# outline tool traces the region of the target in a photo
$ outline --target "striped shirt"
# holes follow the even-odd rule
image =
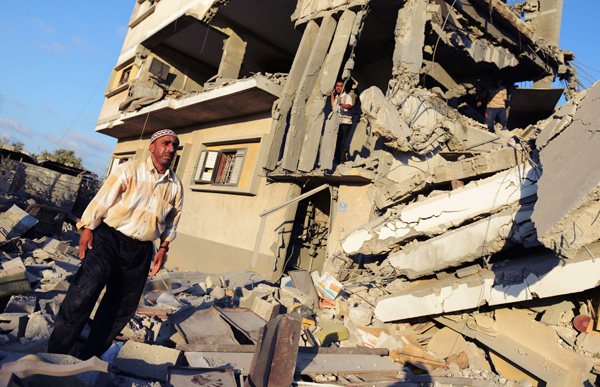
[[[488,103],[487,108],[505,108],[506,106],[507,94],[507,90],[503,86],[499,86],[501,87],[489,90],[490,101]]]
[[[94,229],[103,222],[125,235],[140,241],[152,241],[158,238],[165,241],[172,241],[176,235],[176,228],[180,218],[183,201],[183,188],[181,182],[170,168],[161,178],[150,157],[144,159],[131,161],[118,165],[108,178],[84,212],[81,221],[76,225],[79,229],[83,228]]]

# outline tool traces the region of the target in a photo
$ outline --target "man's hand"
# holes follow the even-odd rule
[[[92,248],[93,236],[92,230],[85,228],[82,231],[79,242],[79,253],[80,259],[84,259],[85,258],[85,254],[87,249],[91,250]]]
[[[166,250],[164,249],[159,249],[155,256],[154,257],[151,270],[149,274],[150,277],[152,277],[158,273],[158,272],[161,268],[164,262],[164,259],[166,254]]]

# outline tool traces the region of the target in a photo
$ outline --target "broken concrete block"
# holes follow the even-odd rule
[[[344,301],[345,300],[338,299],[337,301],[336,299],[335,309],[335,313],[338,315],[343,316],[347,316],[349,313],[349,307],[348,302]]]
[[[591,354],[595,356],[595,355],[600,354],[600,337],[590,333],[582,332],[577,337],[575,344],[582,350]]]
[[[119,369],[130,374],[137,375],[144,378],[166,382],[167,371],[167,367],[177,365],[180,355],[180,351],[174,349],[156,345],[151,345],[129,341],[124,344],[119,353],[115,362],[115,366]]]
[[[218,278],[216,276],[212,276],[210,275],[208,276],[207,276],[204,282],[205,282],[207,288],[210,289],[219,286],[220,282]]]
[[[562,347],[557,339],[555,331],[551,328],[534,320],[532,316],[526,310],[512,309],[495,309],[494,314],[496,322],[494,328],[497,332],[493,335],[469,328],[468,320],[464,320],[459,323],[443,318],[434,319],[458,332],[476,340],[507,360],[525,370],[549,385],[573,386],[581,386],[588,376],[593,360]]]
[[[16,361],[4,363],[0,371],[0,377],[5,378],[9,378],[14,375],[18,379],[20,384],[35,386],[76,386],[107,385],[108,379],[97,374],[99,372],[105,376],[108,371],[108,363],[101,360],[96,357],[83,361],[70,357],[75,360],[65,359],[55,364],[51,361],[57,361],[57,354],[41,354],[35,355],[31,354],[23,357]]]
[[[298,289],[297,288],[285,287],[286,288],[282,288],[282,292],[280,293],[286,293],[290,295],[302,304],[307,306],[307,307],[311,309],[315,309],[319,305],[314,305],[314,299],[310,296]]]
[[[40,309],[41,313],[44,314],[48,315],[53,318],[56,316],[59,310],[60,306],[58,295],[53,298],[48,300],[46,299],[40,299],[38,302]]]
[[[586,251],[582,250],[574,259],[563,261],[550,252],[541,251],[506,265],[493,266],[491,270],[483,270],[480,274],[459,279],[452,277],[436,280],[421,281],[407,289],[383,299],[378,302],[375,309],[375,316],[384,322],[470,309],[486,303],[490,305],[498,305],[539,298],[543,299],[554,296],[579,292],[596,287],[600,279],[600,260],[593,260]],[[594,243],[588,247],[593,254],[600,255],[600,243]]]
[[[78,249],[56,239],[52,238],[48,238],[42,249],[51,254],[55,255],[59,255],[60,253],[64,254],[68,254],[78,258],[79,253]]]
[[[3,313],[32,313],[35,311],[37,303],[37,298],[34,296],[26,296],[16,295],[11,297]]]
[[[254,302],[252,306],[251,310],[266,321],[270,321],[271,319],[279,314],[281,305],[277,302],[273,301],[272,302],[259,298],[255,298]]]
[[[346,253],[351,255],[359,253],[368,254],[382,254],[388,252],[396,246],[418,236],[433,236],[441,234],[451,228],[456,227],[468,220],[476,218],[484,214],[495,213],[514,205],[519,201],[532,196],[536,193],[537,187],[535,183],[540,173],[537,168],[528,167],[516,167],[506,172],[501,172],[486,179],[472,182],[461,188],[407,205],[397,210],[390,210],[384,216],[374,220],[352,231],[342,242],[342,248]]]
[[[349,309],[348,317],[355,325],[360,326],[366,326],[370,325],[373,316],[373,312],[369,309],[362,306],[357,306],[351,307]]]
[[[465,363],[473,369],[492,371],[485,352],[471,341],[466,340],[464,336],[456,332],[449,328],[445,327],[437,332],[431,339],[427,345],[427,350],[433,352],[439,357],[447,360],[448,363],[455,361],[453,357],[457,357],[463,352],[466,356],[466,363],[464,358],[458,359],[457,364],[462,367]]]
[[[531,218],[535,225],[540,242],[560,255],[568,258],[572,257],[585,245],[600,238],[600,230],[595,224],[600,207],[598,199],[600,192],[600,170],[596,167],[600,161],[600,154],[596,151],[600,145],[600,139],[595,128],[600,126],[597,101],[600,96],[600,85],[597,83],[590,88],[573,117],[572,123],[556,137],[539,154],[543,173],[538,183],[539,189],[538,196]]]
[[[16,205],[14,205],[6,211],[0,214],[0,241],[3,241],[22,236],[27,231],[38,223],[38,220]]]
[[[44,250],[40,248],[37,248],[39,249],[35,249],[32,253],[32,256],[37,259],[46,260],[52,259],[53,257],[51,254]]]
[[[207,294],[207,289],[205,284],[201,282],[200,283],[196,283],[192,285],[191,292],[191,294],[197,297],[201,297]]]
[[[556,326],[552,326],[552,327],[561,339],[568,343],[570,345],[574,347],[577,336],[577,332],[573,329],[568,327]]]
[[[64,378],[65,386],[77,385],[75,380],[70,378],[75,377],[80,380],[83,386],[91,386],[108,385],[108,376],[107,371],[97,371],[91,370],[75,374],[70,377],[61,377]],[[70,355],[47,353],[38,353],[36,356],[49,363],[57,365],[74,365],[81,364],[82,360]],[[50,379],[48,384],[44,385],[52,385],[58,382],[54,379]],[[95,362],[98,366],[103,363]]]
[[[40,338],[44,338],[49,337],[53,329],[53,321],[47,316],[38,312],[30,315],[28,323],[26,328],[24,337],[29,339]]]
[[[2,313],[0,316],[0,329],[9,339],[13,341],[24,336],[28,320],[28,313]]]
[[[221,299],[226,296],[226,293],[224,289],[220,287],[215,287],[211,289],[210,296],[217,300]]]
[[[383,139],[386,145],[398,150],[406,152],[411,151],[408,143],[408,139],[412,132],[406,123],[401,119],[397,109],[393,106],[378,87],[373,86],[363,91],[360,95],[361,106],[364,116],[368,121],[374,134]]]
[[[509,238],[516,230],[515,223],[528,220],[532,210],[532,205],[506,209],[491,216],[458,228],[423,242],[415,244],[391,254],[388,257],[392,266],[396,268],[398,273],[412,279],[434,274],[450,267],[456,267],[467,262],[472,262],[481,257],[495,253],[514,245]]]
[[[540,320],[541,323],[548,325],[552,325],[557,326],[561,325],[561,321],[570,321],[573,319],[575,306],[572,302],[568,301],[563,301],[559,303],[552,305],[545,310]],[[562,319],[565,314],[567,314],[566,318]]]

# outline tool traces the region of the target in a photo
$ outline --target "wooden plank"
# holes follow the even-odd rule
[[[376,355],[346,354],[313,354],[299,353],[296,365],[296,373],[303,375],[313,375],[326,373],[347,374],[353,374],[357,375],[364,374],[395,375],[402,370],[402,366],[392,361],[387,358]]]
[[[301,346],[297,348],[299,353],[310,354],[327,354],[350,355],[366,355],[387,356],[390,351],[386,348],[354,347],[305,347]],[[256,349],[256,345],[226,344],[217,344],[209,345],[197,343],[192,343],[188,344],[180,344],[175,348],[182,351],[210,353],[211,352],[218,352],[222,354],[227,353],[254,353]]]
[[[242,352],[220,352],[208,351],[206,352],[200,351],[198,352],[185,352],[186,359],[189,365],[193,367],[207,367],[223,369],[232,369],[237,371],[244,375],[248,375],[250,370],[254,353]]]
[[[210,352],[233,353],[255,353],[256,345],[229,344],[213,344],[209,345],[198,343],[192,343],[188,344],[177,344],[176,349],[186,352]]]
[[[272,319],[261,331],[256,350],[252,359],[249,375],[244,386],[267,387],[287,387],[291,385],[294,378],[294,372],[298,355],[298,345],[301,327],[301,319],[300,315],[296,313],[285,315],[279,315]]]

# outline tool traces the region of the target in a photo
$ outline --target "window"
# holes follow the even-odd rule
[[[237,149],[207,150],[201,152],[197,166],[196,172],[194,178],[194,182],[198,184],[202,183],[215,185],[234,186],[238,185],[246,153],[246,148],[235,148]]]
[[[197,152],[189,163],[191,172],[186,178],[189,182],[188,188],[194,191],[249,195],[257,195],[261,180],[262,163],[258,160],[263,160],[265,156],[266,141],[267,135],[263,135],[221,139],[202,142]],[[184,151],[179,165],[185,165],[190,153]]]
[[[126,68],[122,70],[121,76],[117,85],[117,87],[122,85],[128,82],[130,77],[133,66],[134,65],[131,65]]]
[[[134,154],[125,154],[121,155],[117,155],[112,158],[110,164],[109,162],[109,167],[106,176],[109,176],[113,171],[116,166],[133,159]]]

